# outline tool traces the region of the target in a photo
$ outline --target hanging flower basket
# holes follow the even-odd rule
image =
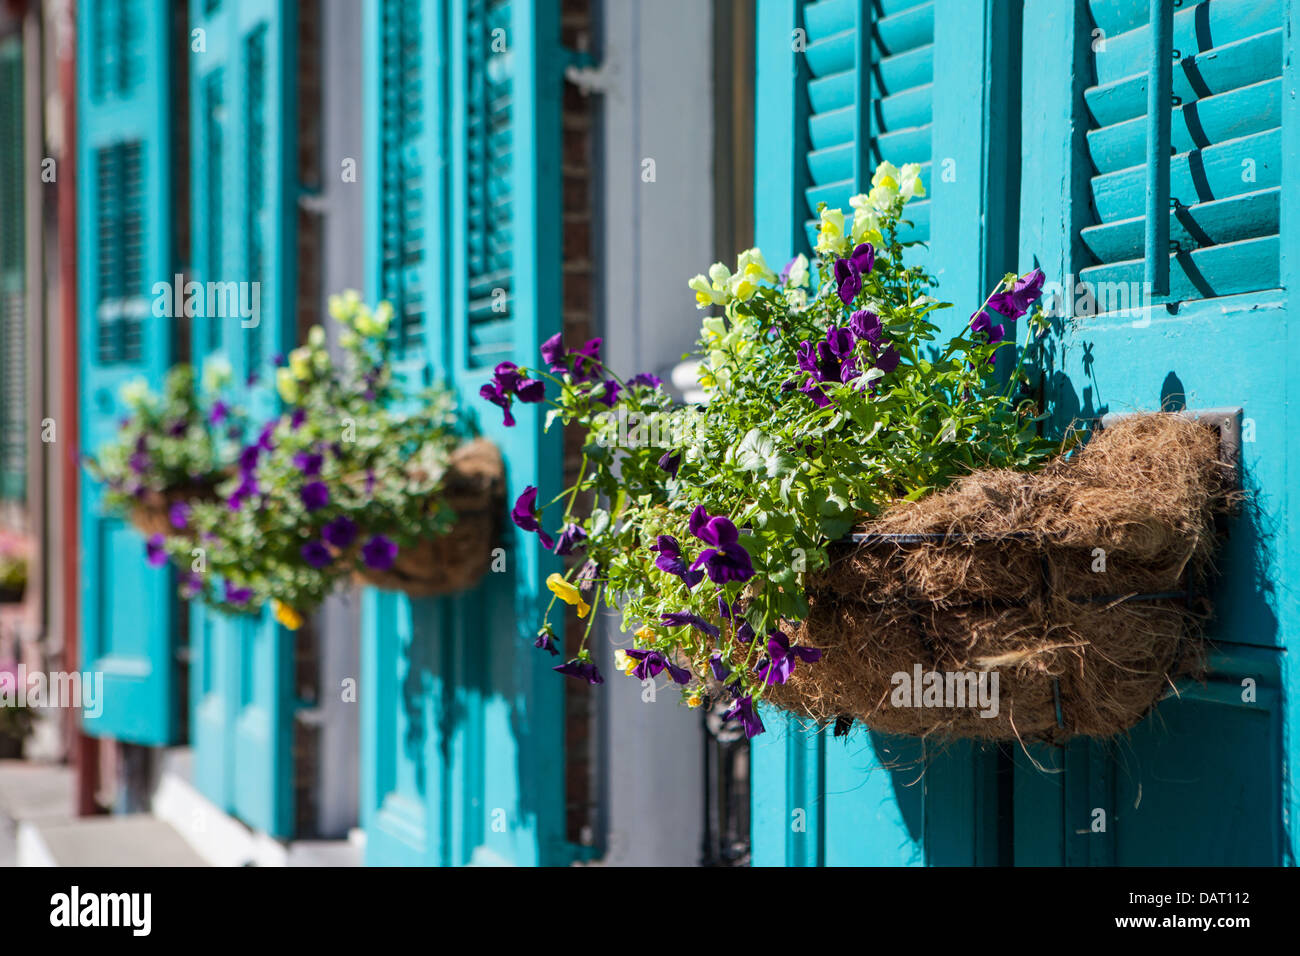
[[[767,699],[792,712],[843,727],[851,720],[885,732],[944,738],[1059,741],[1074,736],[1109,737],[1138,722],[1179,677],[1203,671],[1201,626],[1209,611],[1205,595],[1215,541],[1215,516],[1227,508],[1232,493],[1215,430],[1171,413],[1131,417],[1103,430],[1081,451],[1034,474],[1004,470],[978,471],[939,493],[888,510],[832,553],[830,568],[808,580],[809,615],[799,627],[799,640],[824,650],[818,666],[797,669],[788,682],[771,688]]]
[[[472,588],[489,569],[493,545],[496,540],[504,493],[504,465],[497,447],[485,439],[475,439],[452,452],[439,499],[455,513],[454,524],[446,534],[423,539],[399,551],[390,569],[382,570],[362,566],[355,572],[359,583],[416,597],[443,595]]]
[[[146,539],[158,535],[175,535],[179,530],[172,517],[177,506],[188,507],[199,501],[213,501],[218,498],[216,486],[228,477],[231,472],[226,472],[207,479],[198,479],[163,490],[150,489],[143,491],[128,513],[130,522]]]

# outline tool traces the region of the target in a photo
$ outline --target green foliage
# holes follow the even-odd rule
[[[779,279],[756,249],[741,253],[734,273],[721,263],[691,281],[701,308],[722,306],[724,315],[707,317],[695,352],[708,404],[675,408],[661,389],[623,383],[616,405],[606,406],[603,386],[562,373],[550,418],[589,428],[583,474],[576,487],[542,510],[544,529],[577,524],[586,534],[588,588],[622,611],[624,629],[636,632],[636,648],[658,652],[691,672],[682,692],[691,705],[720,690],[708,664],[716,651],[735,666],[726,688],[736,697],[760,698],[765,686],[755,670],[769,656],[766,635],[806,616],[805,577],[827,566],[828,546],[895,501],[917,499],[975,468],[1033,468],[1055,449],[1041,437],[1032,407],[1009,396],[1020,372],[999,376],[990,360],[998,349],[1016,350],[1013,342],[993,343],[983,331],[943,338],[935,313],[950,306],[928,296],[935,278],[904,264],[905,245],[897,236],[909,196],[923,194],[913,166],[880,175],[870,196],[855,197],[852,225],[839,210],[823,210],[819,255],[812,263],[799,256]],[[687,565],[712,546],[691,533],[690,516],[697,507],[733,522],[755,571],[751,579],[716,582],[711,576],[694,585],[656,565],[658,535],[672,535]],[[874,245],[875,263],[847,307],[838,294],[835,266],[869,236]],[[829,356],[831,330],[876,328],[867,312],[879,317],[877,336],[849,335],[850,352]],[[631,423],[651,417],[672,440],[658,444],[634,441]],[[720,629],[716,638],[700,627],[664,625],[664,614],[687,612]],[[666,455],[680,460],[675,477],[659,465]],[[742,607],[735,620],[720,613],[721,602]],[[620,655],[619,666],[631,674],[638,661]],[[597,493],[597,507],[584,509],[585,491]],[[859,374],[840,375],[849,358]]]

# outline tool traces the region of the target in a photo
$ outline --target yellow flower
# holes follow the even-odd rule
[[[843,211],[836,209],[824,209],[821,214],[818,238],[816,249],[818,253],[826,253],[839,254],[845,250],[844,219]]]
[[[624,673],[628,676],[632,676],[633,672],[638,665],[638,661],[634,658],[626,654],[625,650],[619,649],[615,652],[614,659],[616,668]]]
[[[900,182],[899,191],[905,200],[922,197],[926,195],[925,189],[920,175],[921,163],[907,163],[900,169]]]
[[[311,376],[312,352],[308,347],[300,347],[291,351],[288,358],[289,367],[295,378],[302,382],[306,380]]]
[[[706,275],[700,274],[694,277],[688,282],[688,286],[696,293],[697,308],[703,308],[717,304],[725,304],[727,300],[726,293],[714,289]]]
[[[649,625],[644,625],[634,632],[636,637],[642,641],[648,643],[655,641],[657,638],[657,632]]]
[[[702,702],[702,698],[698,692],[692,692],[688,697],[686,701],[688,707],[693,708],[697,708],[701,706]]]
[[[299,397],[298,383],[292,371],[287,368],[279,368],[276,372],[276,380],[277,390],[281,398],[288,404],[295,404]]]
[[[578,618],[585,618],[590,610],[590,606],[582,597],[578,589],[564,579],[557,573],[551,573],[546,582],[548,587],[559,599],[572,606],[576,606]]]
[[[302,616],[292,608],[277,600],[273,600],[272,607],[274,616],[281,625],[290,630],[296,630],[301,627],[303,620]]]

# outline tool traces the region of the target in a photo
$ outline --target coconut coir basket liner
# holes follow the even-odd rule
[[[859,543],[833,548],[830,569],[808,581],[809,617],[799,626],[798,643],[824,649],[821,662],[800,664],[788,683],[770,688],[766,699],[796,714],[823,721],[851,718],[879,731],[945,739],[1061,741],[1073,736],[1111,737],[1138,722],[1180,675],[1203,672],[1201,625],[1210,610],[1204,598],[1215,540],[1215,516],[1230,504],[1229,464],[1220,461],[1218,435],[1211,427],[1169,413],[1129,417],[1098,433],[1083,449],[1035,474],[1002,470],[977,472],[916,503],[898,504],[860,530]],[[922,673],[987,672],[998,674],[997,716],[980,716],[981,707],[903,706],[893,700],[896,673],[914,677],[919,663]]]
[[[360,583],[386,590],[400,591],[414,597],[425,597],[452,593],[472,588],[489,569],[493,544],[496,539],[504,492],[504,465],[497,447],[485,439],[474,439],[452,452],[439,499],[452,509],[457,518],[448,533],[400,549],[392,567],[386,570],[361,569],[356,573]]]

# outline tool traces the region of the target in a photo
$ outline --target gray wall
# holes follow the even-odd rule
[[[700,318],[686,280],[707,268],[713,256],[712,5],[701,0],[604,0],[602,42],[606,85],[603,100],[603,141],[600,155],[603,244],[602,255],[604,332],[608,362],[621,373],[652,371],[664,378],[698,336]],[[612,664],[613,649],[630,645],[630,636],[620,634],[617,617],[606,616],[601,644],[603,684],[604,781],[609,865],[693,865],[699,862],[703,812],[703,733],[700,713],[686,709],[672,686],[660,691],[654,703],[643,702],[640,683],[617,672]],[[643,160],[654,159],[655,182],[643,182]]]
[[[364,177],[370,172],[362,167],[363,127],[362,0],[325,0],[320,4],[323,20],[323,189],[319,200],[324,219],[323,273],[325,280],[319,307],[322,325],[331,328],[326,305],[327,295],[351,288],[364,291]],[[320,698],[319,705],[320,763],[317,790],[318,825],[323,836],[342,836],[358,824],[360,797],[360,704],[342,702],[341,685],[345,678],[359,679],[359,593],[353,589],[328,598],[316,619],[320,642]],[[345,157],[357,160],[357,182],[342,182],[341,163]]]

